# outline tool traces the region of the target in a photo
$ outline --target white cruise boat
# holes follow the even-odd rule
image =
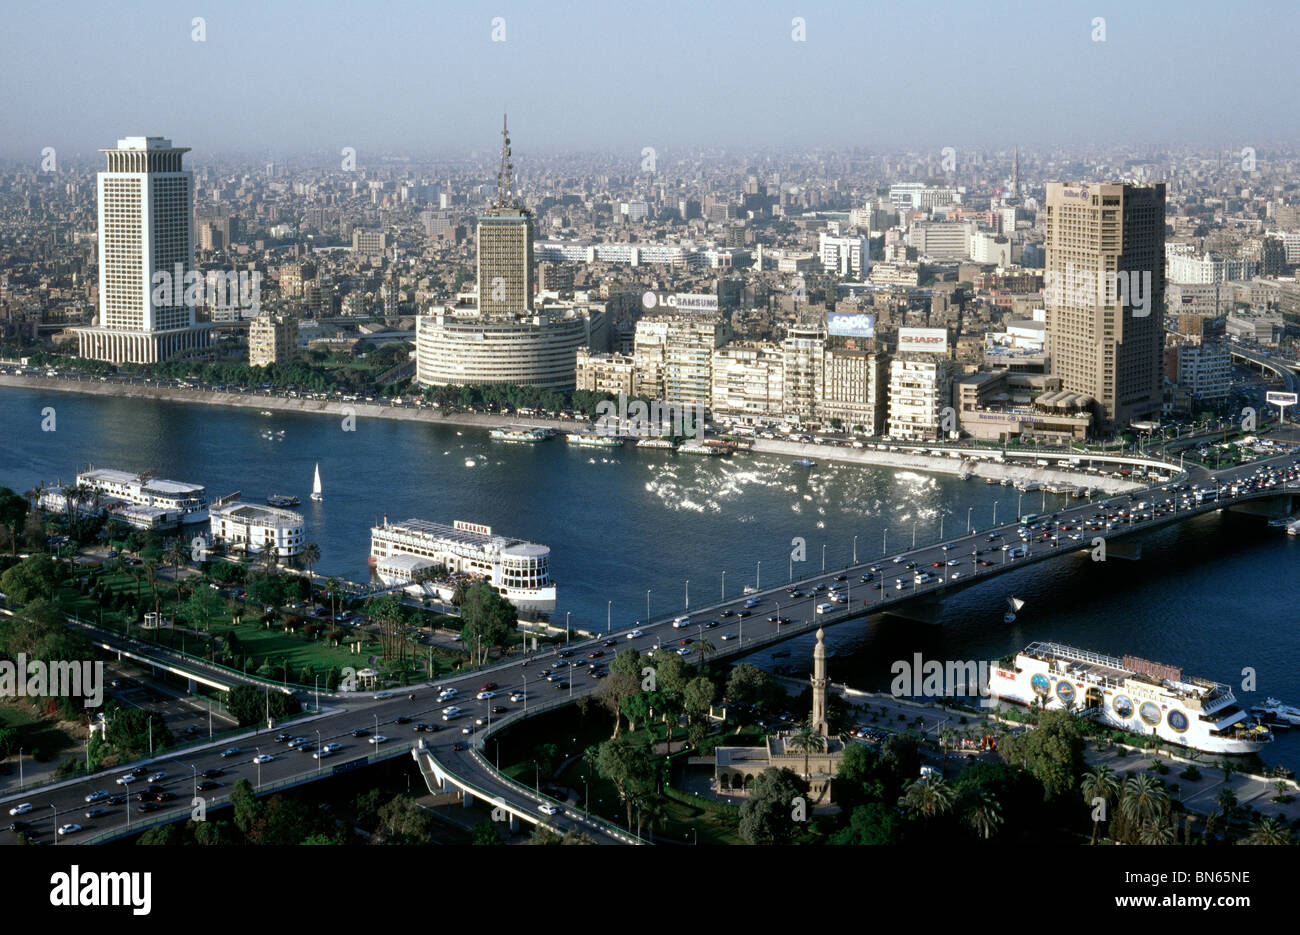
[[[1300,725],[1300,708],[1287,705],[1275,698],[1269,697],[1263,704],[1252,707],[1251,713],[1267,722],[1285,727]]]
[[[1252,721],[1237,702],[1229,685],[1183,675],[1182,669],[1129,656],[1117,658],[1050,642],[1034,642],[1017,654],[1010,669],[998,666],[991,668],[989,692],[999,698],[1030,706],[1039,705],[1051,709],[1073,704],[1078,709],[1095,712],[1100,723],[1210,753],[1241,754],[1255,753],[1274,738],[1268,729]]]
[[[612,448],[623,446],[623,439],[617,436],[592,433],[568,433],[565,437],[568,443],[582,446]]]
[[[513,425],[508,427],[491,429],[489,434],[493,439],[511,442],[534,443],[548,440],[552,437],[550,432],[544,429]]]
[[[557,587],[549,572],[550,549],[546,546],[495,534],[489,526],[457,520],[451,526],[415,519],[391,524],[385,516],[383,525],[372,527],[370,560],[380,581],[389,586],[429,583],[434,574],[463,574],[486,581],[501,595],[521,610],[533,610],[550,613],[555,611]]]

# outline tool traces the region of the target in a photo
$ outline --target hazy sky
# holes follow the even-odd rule
[[[0,156],[37,160],[42,146],[84,155],[128,135],[163,135],[194,149],[272,156],[353,146],[359,151],[457,152],[496,147],[501,112],[508,109],[517,150],[642,148],[701,144],[734,147],[853,145],[875,149],[1104,143],[1207,143],[1262,147],[1296,137],[1294,51],[1300,11],[1294,3],[1106,0],[1031,3],[839,2],[741,0],[718,2],[426,2],[308,3],[193,0],[115,4],[59,1],[10,6],[0,36],[0,85],[4,90]],[[206,20],[206,42],[192,41],[192,18]],[[493,17],[505,18],[505,42],[491,41]],[[1105,42],[1092,41],[1094,17],[1105,17]],[[793,18],[805,20],[806,42],[792,41]]]

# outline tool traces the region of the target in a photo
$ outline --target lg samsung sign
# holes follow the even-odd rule
[[[643,294],[643,306],[648,310],[660,307],[685,311],[717,311],[719,307],[717,295],[701,294],[659,294],[652,291],[648,291]]]
[[[913,352],[946,353],[948,348],[948,333],[946,329],[938,328],[903,328],[898,330],[898,352]]]

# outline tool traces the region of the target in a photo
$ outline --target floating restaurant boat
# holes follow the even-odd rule
[[[509,442],[534,443],[549,440],[552,436],[549,430],[522,426],[511,426],[502,428],[493,428],[490,432],[491,438]]]
[[[721,456],[729,454],[731,449],[727,446],[699,441],[688,441],[680,445],[677,450],[682,453],[712,456]]]
[[[269,495],[266,499],[267,504],[273,507],[284,508],[300,505],[300,499],[295,496],[277,495]]]
[[[520,609],[554,612],[556,599],[556,584],[549,574],[550,547],[494,534],[491,527],[463,521],[448,525],[413,519],[390,524],[385,516],[383,524],[371,528],[371,558],[378,576],[386,585],[410,585],[432,594],[434,586],[430,578],[436,573],[465,574],[486,580],[496,592]]]
[[[1184,675],[1181,668],[1130,656],[1112,657],[1055,643],[1035,641],[1018,654],[1010,666],[994,666],[990,673],[989,693],[1004,700],[1051,709],[1069,706],[1094,714],[1102,724],[1210,753],[1254,754],[1274,739],[1269,729],[1253,721],[1237,701],[1229,685]]]
[[[591,433],[570,433],[565,436],[568,443],[582,446],[611,448],[620,447],[623,443],[623,439],[616,436]]]
[[[636,444],[638,448],[673,450],[677,449],[677,445],[672,439],[666,438],[647,438],[638,440]]]

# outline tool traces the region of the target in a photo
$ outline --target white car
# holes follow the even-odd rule
[[[158,771],[148,776],[147,781],[151,783],[159,782],[168,777],[168,773],[164,771]]]
[[[635,639],[644,636],[644,632],[640,628],[630,631],[627,635],[627,639]]]
[[[59,835],[65,835],[75,833],[82,830],[80,824],[70,823],[59,827],[58,832]]]
[[[370,737],[368,743],[376,745],[386,742],[388,738],[384,735],[381,734]]]
[[[110,797],[108,792],[97,790],[87,794],[84,798],[84,802],[91,803],[104,800]]]
[[[320,760],[333,755],[333,750],[325,748],[322,748],[314,753],[313,754],[313,758]]]
[[[259,754],[254,757],[252,761],[255,764],[260,764],[270,762],[274,760],[274,756],[268,753],[269,754]]]
[[[323,745],[321,749],[327,752],[333,752],[341,748],[341,743],[335,742],[330,742]]]
[[[23,815],[32,811],[33,807],[32,803],[23,803],[13,807],[8,811],[11,816]]]
[[[730,633],[726,633],[719,638],[723,641],[728,641],[732,639],[736,638],[735,634]]]
[[[679,656],[685,656],[690,655],[691,651],[689,647],[679,647],[676,651]]]
[[[489,690],[485,690],[479,692],[476,696],[476,700],[488,700],[496,697],[496,692]]]
[[[442,710],[442,713],[444,720],[450,720],[459,716],[463,713],[463,709],[457,706],[450,706]]]
[[[389,691],[382,691],[375,694],[374,697],[375,700],[380,700],[387,699],[393,697],[393,693]]]
[[[439,700],[445,700],[454,697],[458,695],[458,688],[450,687],[441,690],[439,694]]]
[[[133,774],[129,773],[116,778],[116,783],[122,785],[128,785],[136,780],[137,777]]]
[[[559,814],[559,808],[552,804],[544,803],[539,806],[539,811],[549,816],[554,816]]]
[[[517,703],[523,701],[526,697],[524,692],[517,691],[510,694],[509,699],[512,703]]]

